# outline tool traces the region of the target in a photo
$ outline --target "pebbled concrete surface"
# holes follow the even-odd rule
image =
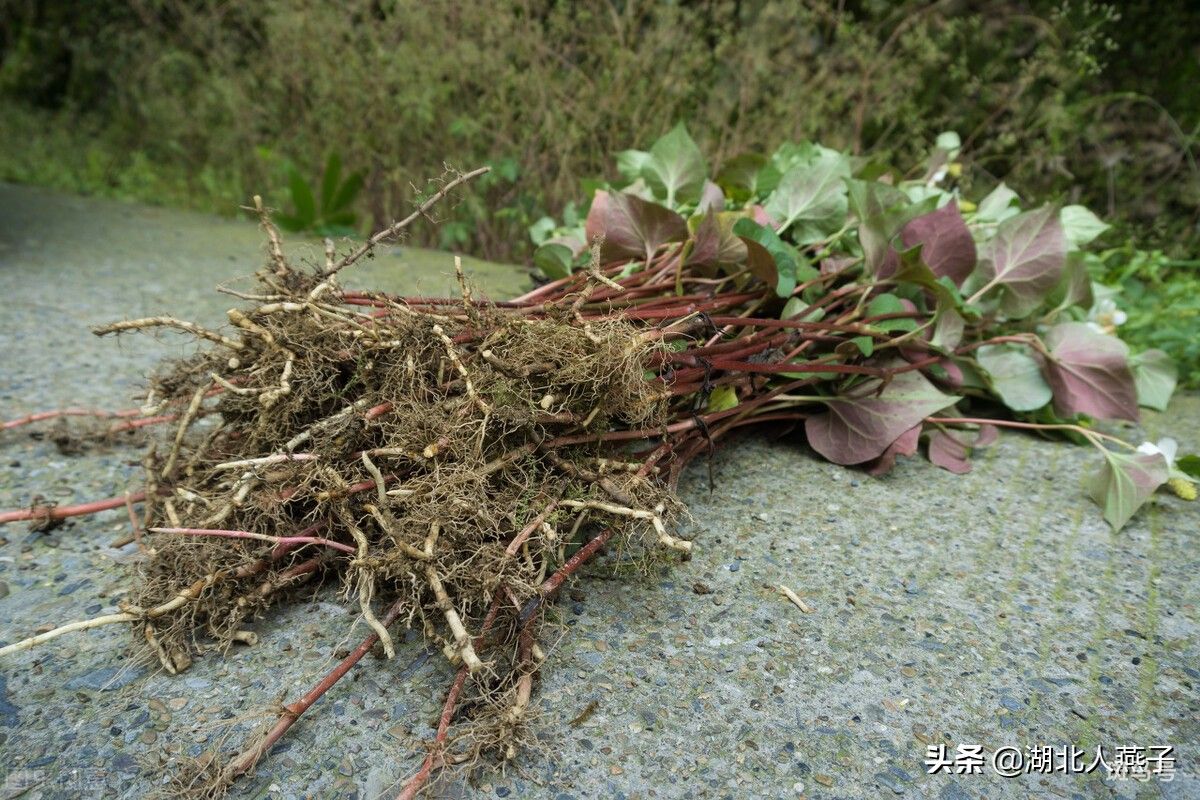
[[[954,476],[912,459],[881,480],[821,462],[794,440],[745,437],[715,456],[711,494],[703,465],[687,476],[682,492],[694,515],[695,558],[651,578],[627,583],[597,568],[558,605],[561,629],[535,700],[540,749],[500,772],[437,784],[435,796],[567,798],[1198,798],[1196,753],[1200,730],[1200,557],[1195,546],[1200,507],[1161,493],[1120,535],[1111,534],[1079,487],[1096,460],[1080,448],[1006,434],[968,476]],[[365,634],[328,587],[258,623],[264,641],[227,659],[207,655],[179,678],[130,667],[123,657],[127,631],[106,629],[75,636],[0,663],[0,798],[142,797],[159,785],[173,757],[239,743],[247,730],[272,718],[274,707],[303,693],[330,667],[334,653]],[[263,252],[254,225],[177,212],[62,196],[0,183],[0,420],[70,403],[126,407],[155,360],[184,346],[182,337],[95,339],[87,326],[120,317],[165,312],[216,325],[233,299],[211,292],[213,284],[251,271]],[[420,760],[451,673],[411,638],[394,664],[368,659],[308,713],[232,797],[387,797]],[[13,641],[44,625],[114,610],[132,554],[106,546],[127,527],[123,512],[113,510],[41,535],[13,525],[0,529],[0,642]],[[1074,745],[1111,756],[1117,746],[1175,745],[1176,779],[1138,783],[1091,775],[1033,774],[1002,780],[985,764],[983,774],[926,775],[927,745],[999,746]],[[112,495],[125,488],[138,452],[122,446],[68,457],[26,431],[0,436],[0,508],[20,507],[38,493],[67,504]],[[355,275],[365,286],[443,293],[452,286],[450,257],[402,248]],[[1200,398],[1191,396],[1145,421],[1149,434],[1176,436],[1185,452],[1200,450]],[[517,268],[471,263],[468,271],[500,297],[524,283]],[[814,612],[803,614],[774,590],[782,582],[799,593]]]

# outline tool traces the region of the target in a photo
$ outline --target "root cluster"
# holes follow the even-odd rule
[[[394,654],[390,624],[415,626],[467,675],[458,704],[476,706],[466,757],[513,755],[539,658],[538,627],[548,583],[597,532],[619,557],[642,564],[664,550],[690,548],[666,530],[681,508],[637,443],[621,447],[634,455],[623,460],[603,441],[562,443],[562,434],[664,428],[670,398],[660,383],[645,380],[645,369],[663,349],[662,339],[622,319],[583,320],[576,304],[595,284],[536,315],[509,313],[473,299],[464,280],[461,304],[422,306],[379,295],[358,296],[350,305],[333,275],[304,274],[285,262],[281,250],[258,276],[262,292],[250,306],[228,311],[230,333],[218,333],[168,316],[126,321],[96,331],[102,334],[166,326],[195,334],[205,347],[191,358],[165,365],[152,380],[145,415],[174,412],[174,421],[145,455],[144,558],[130,604],[124,609],[139,642],[170,674],[185,670],[198,650],[255,641],[247,626],[267,608],[319,576],[338,575],[345,600],[356,605],[389,657]],[[479,642],[489,609],[494,622],[490,640]]]

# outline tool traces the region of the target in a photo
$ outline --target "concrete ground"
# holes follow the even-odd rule
[[[598,568],[559,603],[560,630],[535,699],[535,730],[543,746],[507,768],[437,785],[435,795],[452,797],[615,798],[849,798],[1200,797],[1196,758],[1200,727],[1200,550],[1196,545],[1200,507],[1161,493],[1121,534],[1112,534],[1080,487],[1097,460],[1082,448],[1007,433],[968,476],[955,476],[912,459],[881,480],[815,460],[798,441],[748,436],[723,449],[713,461],[714,491],[702,464],[686,477],[682,493],[694,516],[695,558],[640,582],[618,581]],[[238,744],[248,728],[272,718],[279,701],[296,699],[330,667],[335,652],[366,634],[330,588],[259,621],[263,641],[226,659],[206,655],[181,677],[127,667],[128,630],[109,628],[77,635],[0,662],[0,798],[142,797],[159,785],[175,757]],[[173,335],[96,340],[89,325],[162,311],[217,325],[233,299],[210,291],[215,284],[252,271],[263,253],[255,226],[178,212],[68,197],[0,183],[0,420],[66,404],[129,407],[149,366],[186,343]],[[387,797],[420,760],[450,677],[447,667],[410,638],[394,663],[368,659],[308,713],[232,797]],[[46,535],[14,525],[0,529],[0,643],[20,639],[42,626],[113,610],[132,555],[106,546],[128,527],[123,510],[79,519]],[[22,507],[37,493],[64,504],[115,495],[130,485],[138,452],[121,446],[70,457],[25,430],[0,436],[0,508]],[[980,745],[981,749],[1079,746],[1089,766],[1099,745],[1110,764],[1118,747],[1174,746],[1175,780],[1138,782],[1090,774],[1034,773],[1001,779],[985,761],[981,774],[926,774],[927,747]],[[452,267],[448,255],[401,249],[358,270],[361,283],[398,290],[447,291]],[[1184,451],[1200,450],[1200,398],[1190,396],[1146,420],[1147,434],[1177,437]],[[516,291],[525,280],[516,268],[471,263],[473,278],[499,296]],[[780,582],[793,588],[813,610],[804,614],[775,591]]]

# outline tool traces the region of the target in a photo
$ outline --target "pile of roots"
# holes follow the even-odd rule
[[[572,290],[528,304],[476,301],[458,266],[462,296],[448,301],[343,292],[337,274],[367,251],[308,273],[287,262],[276,231],[264,212],[271,256],[244,308],[230,310],[226,334],[168,316],[118,322],[96,331],[98,335],[171,327],[194,335],[205,345],[192,357],[164,364],[152,379],[142,417],[170,423],[145,453],[141,519],[134,524],[144,554],[130,601],[116,614],[86,623],[132,622],[137,643],[172,675],[187,669],[198,651],[257,641],[248,625],[307,581],[335,575],[373,633],[339,668],[343,672],[375,645],[392,658],[395,626],[416,627],[460,669],[431,758],[405,791],[414,794],[435,767],[491,756],[511,758],[523,739],[522,720],[543,653],[538,644],[545,600],[598,549],[638,566],[691,545],[667,532],[681,508],[657,463],[667,453],[659,441],[608,442],[607,431],[666,433],[672,394],[645,373],[666,351],[662,333],[618,316],[605,318],[580,313],[596,288],[620,286],[594,269]],[[337,669],[303,701],[288,707],[276,728],[224,764],[209,763],[181,778],[177,788],[214,797],[254,764],[312,702],[341,676]],[[449,714],[467,706],[473,710],[450,751],[445,747]],[[35,508],[28,513],[33,522],[51,523],[63,509]]]

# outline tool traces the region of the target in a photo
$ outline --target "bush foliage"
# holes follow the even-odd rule
[[[401,209],[444,160],[462,166],[492,163],[494,172],[441,230],[442,243],[496,258],[520,259],[531,253],[525,227],[548,212],[557,213],[592,177],[616,178],[607,156],[635,142],[652,141],[683,119],[716,168],[743,151],[772,152],[781,142],[807,139],[895,163],[916,163],[943,129],[960,130],[970,180],[1014,183],[1039,198],[1089,204],[1175,255],[1194,240],[1198,184],[1190,149],[1197,126],[1198,65],[1183,59],[1200,14],[1144,2],[1113,7],[1092,2],[1014,2],[1010,0],[800,3],[765,0],[588,3],[370,0],[267,0],[252,5],[176,0],[98,1],[84,4],[7,0],[0,31],[0,129],[6,141],[0,177],[233,213],[250,193],[273,189],[272,204],[288,208],[290,174],[317,175],[331,152],[351,171],[364,170],[364,185],[353,210],[364,229]]]

